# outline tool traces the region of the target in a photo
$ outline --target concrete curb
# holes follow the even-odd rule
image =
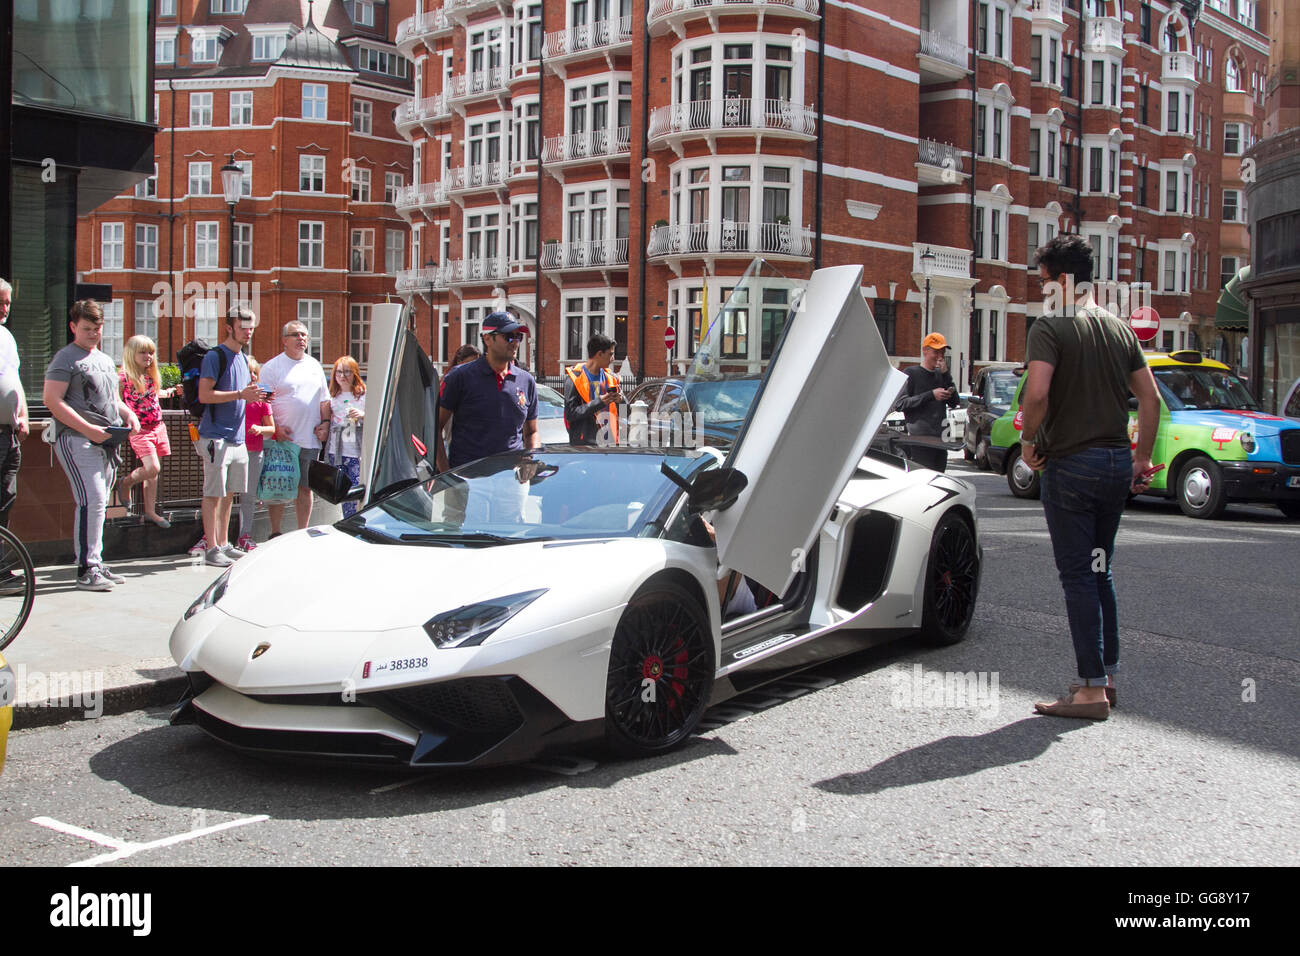
[[[74,684],[72,695],[58,692],[66,688],[48,688],[29,699],[23,695],[36,684],[44,683],[44,675],[18,673],[18,698],[15,702],[12,729],[18,730],[59,725],[70,721],[91,720],[101,716],[118,715],[151,707],[170,706],[178,702],[189,683],[183,672],[167,661],[146,661],[134,666],[109,668],[104,672],[94,672],[98,677],[102,674],[99,688],[82,687]],[[157,676],[142,678],[140,671],[155,671]]]

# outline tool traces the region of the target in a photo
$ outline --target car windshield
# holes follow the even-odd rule
[[[653,536],[659,529],[653,524],[679,490],[659,470],[664,461],[685,478],[717,460],[711,453],[678,449],[649,453],[626,449],[577,449],[562,452],[508,453],[485,458],[408,487],[338,523],[338,529],[366,538],[405,544],[484,546],[511,542],[600,537]]]
[[[989,384],[989,404],[1009,408],[1012,403],[1020,377],[1013,372],[1008,371],[1003,373],[995,373],[990,375]]]
[[[1171,411],[1189,409],[1212,410],[1260,410],[1258,405],[1240,379],[1226,370],[1204,367],[1165,367],[1153,369],[1161,394]]]
[[[689,400],[693,411],[705,424],[737,424],[743,421],[753,401],[761,381],[758,377],[737,379],[725,379],[695,382],[689,388]]]
[[[538,383],[537,387],[538,407],[538,417],[546,419],[563,418],[564,410],[564,401],[560,393],[550,386]]]

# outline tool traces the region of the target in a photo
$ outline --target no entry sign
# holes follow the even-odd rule
[[[664,342],[666,350],[671,350],[674,348],[676,341],[676,335],[675,328],[670,325],[665,328],[664,337]]]
[[[1129,318],[1129,325],[1141,343],[1149,342],[1154,339],[1158,333],[1160,324],[1160,317],[1154,308],[1144,306],[1135,310]]]

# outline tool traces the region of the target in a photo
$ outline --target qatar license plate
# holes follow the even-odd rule
[[[1300,488],[1300,476],[1293,476],[1288,479],[1287,486],[1291,488]]]

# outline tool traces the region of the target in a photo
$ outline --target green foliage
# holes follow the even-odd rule
[[[162,388],[164,389],[171,388],[180,384],[181,380],[181,375],[179,366],[173,363],[160,363],[158,367],[160,372]]]

